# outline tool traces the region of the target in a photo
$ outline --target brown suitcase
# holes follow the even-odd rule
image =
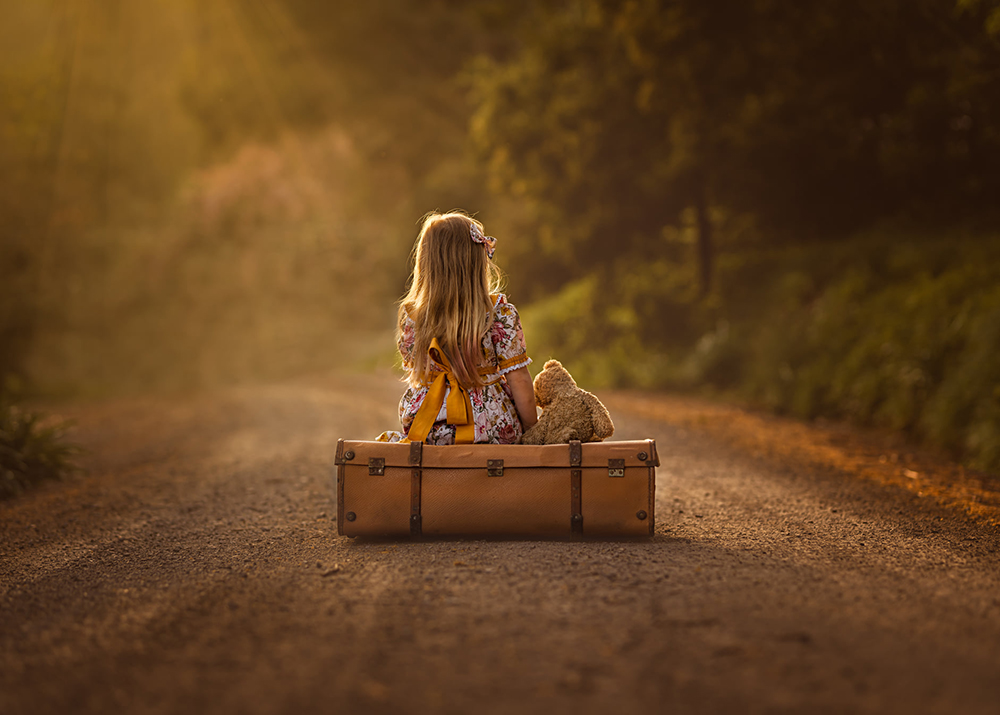
[[[345,536],[494,535],[524,535],[557,536],[574,534],[628,536],[652,535],[654,526],[655,467],[659,465],[654,440],[565,444],[540,446],[472,444],[443,446],[339,440],[337,450],[338,532]]]

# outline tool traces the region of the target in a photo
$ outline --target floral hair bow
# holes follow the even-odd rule
[[[473,242],[484,245],[488,256],[492,261],[496,246],[496,238],[484,235],[482,231],[476,223],[471,223],[470,230],[471,238]]]

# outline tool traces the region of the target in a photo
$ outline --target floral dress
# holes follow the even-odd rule
[[[482,376],[486,384],[468,390],[472,411],[475,443],[513,444],[519,442],[522,435],[522,428],[505,374],[529,365],[533,361],[527,356],[524,336],[516,309],[502,293],[495,297],[493,325],[483,338],[482,346],[486,368],[491,369],[489,374]],[[403,431],[385,432],[379,441],[399,442],[405,437],[430,388],[427,384],[406,389],[399,403],[399,412]],[[447,423],[447,396],[451,389],[450,384],[445,394],[445,400],[425,441],[429,444],[455,444],[456,426]],[[415,339],[414,322],[407,316],[401,330],[398,345],[405,369],[412,369],[413,350]],[[432,363],[432,373],[442,371],[441,367]]]

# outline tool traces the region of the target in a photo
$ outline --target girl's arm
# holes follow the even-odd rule
[[[528,431],[537,421],[537,413],[532,380],[527,367],[522,367],[507,374],[506,379],[511,389],[516,407],[524,431]]]

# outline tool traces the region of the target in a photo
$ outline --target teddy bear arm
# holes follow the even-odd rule
[[[597,397],[588,394],[588,406],[590,413],[593,432],[596,440],[603,440],[612,436],[614,432],[614,425],[607,410]]]
[[[529,445],[540,445],[545,444],[550,420],[548,418],[547,412],[543,410],[535,425],[528,429],[522,436],[521,443]]]
[[[555,444],[568,443],[573,440],[577,440],[581,439],[580,431],[575,427],[564,427],[555,434],[553,438],[549,439],[548,444]]]

